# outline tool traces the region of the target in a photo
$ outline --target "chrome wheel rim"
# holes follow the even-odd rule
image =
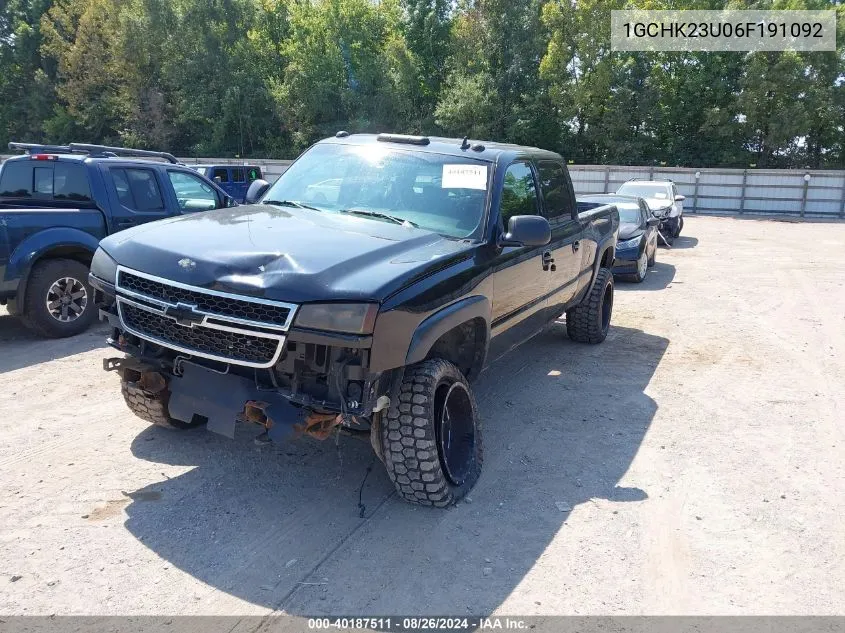
[[[48,313],[57,321],[64,323],[73,322],[83,314],[88,304],[88,296],[86,288],[82,282],[72,277],[65,277],[56,280],[50,287],[47,293],[45,302]]]
[[[645,252],[641,256],[638,261],[638,273],[640,278],[644,278],[646,276],[648,263],[647,262],[647,256]]]

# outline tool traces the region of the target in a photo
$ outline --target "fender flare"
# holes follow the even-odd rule
[[[615,259],[615,243],[609,243],[609,240],[604,243],[599,245],[600,250],[597,249],[597,255],[594,261],[592,274],[589,285],[587,287],[587,291],[588,293],[595,280],[601,267],[601,263],[608,251],[611,251],[613,258],[610,262],[609,266],[612,270],[613,263],[613,259]]]
[[[19,302],[26,290],[27,281],[34,264],[52,250],[62,248],[77,248],[93,255],[99,245],[99,239],[82,230],[68,227],[54,227],[36,233],[23,240],[12,252],[6,270],[6,281],[18,280],[17,298]]]
[[[446,306],[428,317],[418,325],[411,339],[405,361],[407,366],[424,360],[434,345],[442,335],[460,325],[474,319],[480,318],[484,321],[486,329],[485,338],[485,345],[489,344],[492,307],[489,298],[482,296],[469,296]]]

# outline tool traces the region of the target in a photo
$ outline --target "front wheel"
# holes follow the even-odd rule
[[[566,325],[568,335],[572,341],[594,344],[602,343],[607,336],[611,319],[614,293],[614,286],[613,277],[610,270],[606,268],[600,268],[589,293],[579,305],[566,312]]]
[[[391,404],[381,428],[381,447],[388,475],[399,493],[407,502],[445,508],[463,498],[472,488],[480,475],[483,459],[481,426],[474,397],[467,380],[456,366],[446,360],[432,359],[405,368],[397,402]]]
[[[86,330],[95,320],[97,311],[93,301],[93,291],[88,282],[88,267],[78,261],[67,259],[51,259],[37,263],[34,267],[28,281],[24,299],[22,313],[24,324],[39,335],[50,338],[60,338],[76,335]]]
[[[169,429],[184,430],[197,427],[199,423],[191,422],[187,423],[173,418],[169,415],[168,402],[170,393],[167,387],[166,381],[161,375],[154,372],[148,372],[146,376],[140,372],[126,369],[121,377],[121,392],[128,408],[138,417],[156,426]]]
[[[649,260],[645,248],[643,252],[637,260],[637,271],[630,277],[636,283],[641,283],[645,280],[648,270]]]
[[[679,216],[676,226],[677,227],[675,232],[674,235],[675,238],[679,237],[683,228],[684,224],[683,216]]]

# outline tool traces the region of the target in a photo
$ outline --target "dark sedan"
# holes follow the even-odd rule
[[[657,247],[657,226],[661,220],[653,216],[645,200],[639,197],[614,194],[599,194],[590,196],[578,196],[579,201],[603,204],[616,204],[620,218],[620,224],[616,255],[612,271],[614,275],[623,275],[638,283],[645,279],[649,267],[654,265]]]

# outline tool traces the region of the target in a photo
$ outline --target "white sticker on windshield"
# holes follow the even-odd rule
[[[663,199],[667,198],[667,194],[664,192],[655,192],[654,195],[655,198],[659,199]]]
[[[441,187],[445,189],[459,188],[468,189],[476,189],[485,190],[487,187],[487,165],[450,164],[443,164],[442,184]]]

